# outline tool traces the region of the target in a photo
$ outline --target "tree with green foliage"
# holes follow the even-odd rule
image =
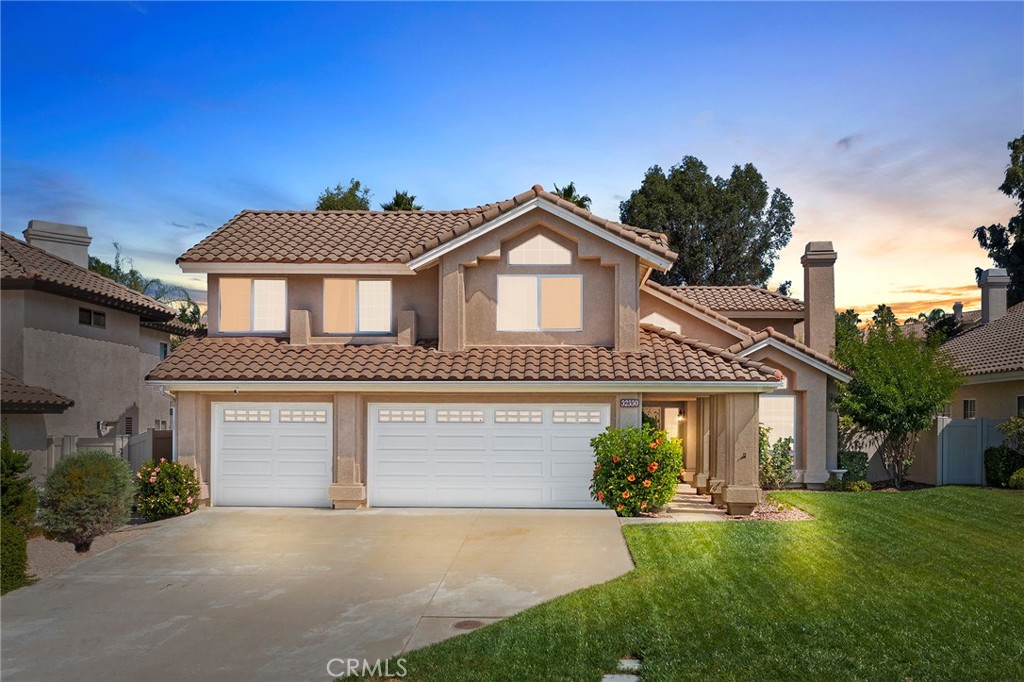
[[[14,450],[10,442],[7,423],[5,420],[2,426],[2,440],[0,440],[0,506],[0,515],[15,524],[23,531],[27,531],[34,525],[38,502],[36,491],[32,484],[33,476],[27,475],[31,467],[29,453]]]
[[[566,200],[585,210],[589,210],[591,205],[591,198],[587,195],[580,195],[577,190],[573,181],[572,181],[560,188],[558,185],[553,183],[553,193],[561,198]]]
[[[316,210],[321,211],[356,210],[364,211],[370,209],[370,199],[372,195],[371,191],[368,187],[364,187],[359,180],[352,178],[347,188],[340,183],[333,188],[325,188],[318,198]]]
[[[764,287],[771,277],[779,252],[790,242],[794,220],[791,199],[779,189],[771,190],[762,176],[752,164],[734,166],[729,177],[711,176],[705,164],[689,155],[666,173],[657,165],[647,171],[640,188],[619,205],[622,223],[666,233],[670,246],[679,256],[669,272],[655,276],[662,284],[715,285],[734,285],[751,284]]]
[[[879,328],[892,329],[898,326],[898,320],[893,310],[887,304],[879,304],[873,312],[871,323],[873,328]]]
[[[839,413],[875,437],[883,463],[894,485],[901,486],[913,461],[919,433],[930,425],[933,418],[952,399],[962,382],[962,374],[950,358],[938,347],[901,330],[894,317],[885,314],[886,306],[879,306],[865,336],[850,334],[848,316],[837,316],[835,359],[853,376],[850,382],[837,388],[836,403]]]
[[[164,282],[158,278],[148,278],[135,267],[134,259],[123,254],[121,245],[117,242],[113,242],[115,254],[112,264],[90,255],[88,269],[116,282],[178,310],[178,320],[195,330],[202,329],[201,312],[198,305],[184,287]]]
[[[1008,305],[1013,305],[1024,300],[1024,135],[1008,142],[1007,147],[1010,152],[1010,161],[1005,172],[1004,180],[998,189],[1017,203],[1017,213],[1010,218],[1006,226],[999,224],[977,227],[974,231],[974,237],[996,265],[1001,268],[1005,268],[1010,278],[1010,284],[1008,290]],[[976,268],[976,276],[980,282],[982,268]]]
[[[946,315],[939,319],[928,323],[925,330],[926,338],[930,344],[938,346],[962,332],[963,326],[962,320],[957,318],[953,315]]]
[[[388,202],[380,205],[381,209],[385,211],[419,211],[423,209],[422,205],[415,204],[416,196],[412,195],[405,191],[400,191],[396,190],[393,198]]]

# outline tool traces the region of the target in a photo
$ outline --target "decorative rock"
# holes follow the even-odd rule
[[[641,663],[639,660],[632,658],[628,658],[624,659],[620,659],[618,663],[618,670],[621,672],[638,672],[641,668]]]

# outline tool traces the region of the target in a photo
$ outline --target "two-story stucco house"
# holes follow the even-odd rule
[[[686,441],[687,475],[733,513],[749,513],[758,499],[758,423],[766,419],[784,435],[794,434],[799,482],[820,487],[835,466],[835,417],[827,411],[830,386],[846,378],[828,357],[834,342],[833,252],[830,243],[811,243],[804,258],[808,304],[750,287],[667,288],[650,282],[650,274],[668,269],[676,257],[662,235],[604,220],[537,187],[511,199],[465,210],[400,212],[243,211],[177,259],[184,271],[208,274],[209,332],[186,342],[148,376],[149,382],[174,394],[177,406],[176,456],[196,465],[213,505],[568,507],[595,507],[587,492],[594,461],[588,440],[609,425],[640,425],[642,410],[653,411]]]
[[[0,329],[2,417],[9,430],[13,448],[30,452],[35,475],[47,472],[60,455],[75,451],[79,439],[112,444],[114,436],[129,436],[151,429],[169,429],[172,402],[155,387],[146,385],[143,377],[169,353],[171,335],[188,332],[176,319],[175,310],[87,269],[91,239],[85,227],[33,220],[24,232],[25,242],[5,233],[2,237],[2,297]]]

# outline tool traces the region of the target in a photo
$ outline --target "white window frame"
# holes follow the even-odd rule
[[[394,336],[394,294],[393,279],[356,279],[355,296],[355,322],[356,330],[352,332],[324,332],[328,336],[350,336],[354,335],[367,336]],[[388,283],[388,309],[387,314],[388,330],[361,330],[361,322],[360,287],[365,282],[374,283]],[[321,284],[321,310],[326,310],[326,280],[331,278],[325,278]]]
[[[962,403],[963,417],[965,419],[969,419],[971,420],[976,419],[977,414],[976,405],[976,399],[964,399]],[[970,406],[970,416],[968,416],[968,403]]]
[[[507,263],[511,266],[564,266],[573,264],[572,251],[544,234],[536,234],[517,246],[509,249],[507,256]],[[545,250],[550,249],[549,244],[559,250],[557,258],[545,260],[541,257],[543,250],[539,249],[534,249],[534,245],[541,239],[544,243]],[[520,262],[513,259],[513,254],[523,254]],[[532,262],[530,256],[540,259]],[[565,262],[555,262],[563,258]]]
[[[529,278],[536,281],[535,291],[536,299],[536,318],[534,326],[521,328],[511,327],[504,327],[497,323],[498,314],[501,304],[500,296],[497,296],[496,309],[496,331],[511,332],[575,332],[582,331],[584,324],[583,315],[584,317],[582,274],[571,273],[569,274],[501,274],[497,276],[496,294],[500,289],[500,280],[504,278]],[[541,327],[542,311],[542,293],[541,280],[545,278],[574,278],[580,280],[580,289],[579,312],[580,326],[573,328],[547,328]]]
[[[283,333],[287,331],[289,312],[289,287],[287,278],[259,277],[250,277],[250,301],[249,321],[248,330],[242,330],[223,332],[223,334],[232,335],[265,334]],[[279,281],[284,283],[284,306],[283,327],[279,329],[255,329],[255,311],[256,301],[255,290],[257,281]],[[220,322],[224,310],[222,297],[218,290],[218,329],[222,328]]]

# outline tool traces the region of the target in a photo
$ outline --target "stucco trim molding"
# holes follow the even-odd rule
[[[965,385],[970,385],[994,383],[1012,381],[1024,380],[1024,371],[1012,371],[1010,372],[1000,372],[978,375],[969,375],[965,377]]]
[[[779,350],[796,359],[844,383],[848,383],[852,377],[788,345],[771,338],[767,338],[738,353],[739,357],[747,357],[760,350],[769,347]]]
[[[672,266],[672,262],[632,242],[612,234],[587,220],[544,199],[537,197],[464,234],[420,255],[408,262],[408,267],[417,270],[430,266],[442,256],[498,228],[535,209],[541,209],[597,237],[604,239],[637,256],[647,263],[663,271],[667,271]]]
[[[146,385],[164,388],[169,391],[246,393],[253,392],[328,392],[393,393],[397,390],[412,393],[472,393],[476,394],[499,393],[586,393],[607,392],[674,393],[769,393],[782,388],[782,381],[663,382],[541,382],[473,381],[469,382],[435,381],[312,381],[287,382],[257,381],[226,382],[222,381],[146,381]]]
[[[262,262],[240,262],[220,263],[198,262],[181,262],[178,267],[185,273],[232,274],[323,274],[391,276],[416,275],[415,271],[407,265],[400,263],[318,263],[314,262],[296,263]]]

